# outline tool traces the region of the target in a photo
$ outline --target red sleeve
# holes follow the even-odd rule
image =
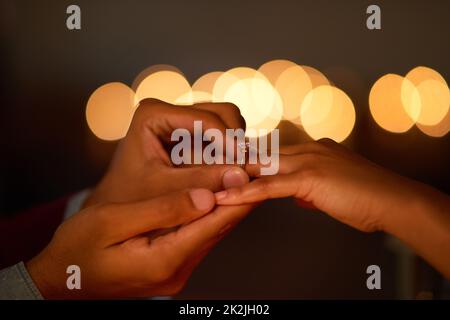
[[[56,201],[33,208],[9,218],[0,218],[0,269],[7,267],[20,261],[27,261],[39,253],[50,241],[57,227],[61,224],[69,197],[65,197]]]

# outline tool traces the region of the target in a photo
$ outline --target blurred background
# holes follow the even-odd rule
[[[368,103],[370,88],[377,79],[387,73],[405,74],[418,65],[428,66],[440,72],[446,80],[450,79],[450,44],[448,40],[450,1],[441,0],[377,1],[382,13],[382,30],[371,31],[366,28],[366,9],[372,1],[298,1],[142,1],[16,1],[0,0],[0,43],[1,151],[0,212],[7,217],[37,204],[47,202],[94,185],[105,171],[116,145],[96,138],[86,125],[85,108],[90,94],[103,83],[118,81],[131,85],[137,74],[150,65],[162,63],[177,66],[191,83],[207,72],[242,66],[257,68],[263,63],[275,59],[287,59],[317,68],[352,98],[356,112],[355,128],[344,144],[375,162],[406,176],[422,181],[450,194],[450,135],[439,138],[428,137],[415,127],[403,134],[389,133],[378,126],[370,115]],[[219,245],[198,268],[180,297],[185,298],[430,298],[445,297],[444,281],[438,274],[394,240],[380,233],[364,234],[337,222],[320,213],[299,209],[289,200],[277,200],[262,205]],[[79,4],[82,14],[82,30],[70,32],[66,27],[66,8],[71,4]],[[366,267],[372,264],[380,265],[382,272],[382,290],[366,290]],[[281,124],[285,143],[294,143],[305,139],[287,124]]]

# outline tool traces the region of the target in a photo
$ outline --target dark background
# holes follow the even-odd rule
[[[88,97],[98,87],[106,82],[119,81],[130,84],[140,71],[153,64],[163,63],[178,66],[191,82],[206,72],[240,66],[256,67],[269,60],[281,58],[316,67],[353,99],[357,113],[356,127],[346,144],[372,160],[402,174],[433,185],[449,193],[450,136],[436,139],[427,136],[414,127],[407,134],[391,134],[378,127],[369,114],[367,101],[371,85],[385,73],[405,74],[415,66],[424,65],[439,71],[446,79],[450,80],[449,1],[220,1],[16,1],[0,0],[1,155],[0,210],[5,216],[95,184],[102,175],[116,145],[96,139],[85,124],[84,111]],[[400,296],[398,265],[395,254],[386,247],[386,237],[381,234],[364,234],[332,220],[323,214],[301,211],[288,200],[279,200],[262,205],[208,256],[195,273],[181,296],[193,298],[392,298]],[[82,13],[82,31],[68,31],[65,25],[66,7],[71,4],[80,5]],[[382,269],[382,291],[366,290],[366,266],[377,263]],[[366,27],[366,7],[376,3],[382,8],[382,31],[369,31]],[[439,292],[439,279],[425,267],[425,276],[415,283],[417,291],[428,290]]]

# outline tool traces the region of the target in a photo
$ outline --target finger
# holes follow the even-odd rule
[[[302,169],[307,168],[308,163],[312,162],[317,161],[321,158],[320,155],[308,153],[303,154],[279,154],[278,165],[278,175],[283,174],[289,174]],[[259,161],[258,163],[248,164],[245,165],[245,170],[250,177],[261,177],[261,168],[268,167],[272,164],[261,164]]]
[[[325,141],[324,143],[316,141],[313,141],[309,142],[291,145],[280,146],[279,150],[280,154],[287,155],[301,154],[310,153],[318,153],[323,152],[326,148]]]
[[[178,189],[191,188],[205,188],[214,192],[225,189],[241,186],[249,182],[249,178],[246,172],[241,167],[230,165],[207,165],[203,166],[199,166],[186,168],[171,168],[169,172],[168,171],[169,178],[176,182],[176,186]]]
[[[225,133],[226,126],[224,121],[215,113],[199,109],[184,106],[174,105],[161,101],[153,99],[144,99],[140,104],[136,112],[138,120],[151,127],[153,131],[163,136],[167,133],[170,135],[174,129],[180,128],[184,128],[188,130],[192,133],[194,132],[194,121],[202,121],[203,130],[204,129],[216,128]]]
[[[319,155],[325,155],[330,145],[336,144],[335,142],[329,139],[320,139],[322,140],[293,145],[281,146],[279,149],[279,161],[278,174],[288,174],[294,172],[302,167],[302,160],[307,160],[311,158],[319,157]],[[263,164],[257,163],[246,164],[245,169],[250,177],[261,177],[261,168],[268,167],[272,164]]]
[[[217,114],[224,122],[228,128],[236,129],[240,128],[245,130],[246,126],[245,120],[242,116],[238,107],[233,104],[229,103],[198,103],[193,106],[194,108],[211,112]]]
[[[137,135],[139,142],[144,145],[145,154],[146,158],[161,158],[161,154],[167,154],[161,142],[168,144],[172,144],[172,135],[175,129],[183,129],[193,136],[197,123],[197,129],[201,125],[202,132],[211,129],[217,129],[225,138],[226,130],[226,126],[223,120],[216,114],[208,111],[182,106],[173,105],[154,99],[144,99],[140,104],[135,113],[126,138],[128,140]]]
[[[293,196],[297,198],[301,198],[308,201],[305,197],[309,191],[309,183],[307,180],[301,179],[295,174],[288,174],[290,175],[273,176],[269,176],[257,179],[248,184],[238,188],[234,188],[222,191],[215,194],[217,204],[222,205],[237,205],[253,203],[275,198],[279,198]]]
[[[106,205],[102,212],[98,215],[100,227],[106,235],[106,238],[112,243],[116,243],[130,238],[156,229],[169,228],[188,223],[206,214],[212,210],[215,204],[214,194],[210,190],[204,189],[192,189],[173,193],[158,197],[149,200],[132,203],[122,204]]]

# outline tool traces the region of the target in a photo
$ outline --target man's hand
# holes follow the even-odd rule
[[[176,106],[154,99],[148,99],[141,102],[135,113],[127,135],[120,143],[108,171],[85,204],[85,207],[98,203],[107,202],[121,202],[134,201],[186,188],[205,188],[215,191],[248,182],[248,176],[241,168],[231,165],[200,165],[185,167],[174,167],[171,162],[168,153],[172,131],[178,128],[183,128],[193,133],[194,121],[201,120],[203,129],[216,128],[224,133],[227,128],[245,128],[245,123],[237,107],[228,103],[204,103],[191,106]]]
[[[146,100],[140,103],[126,137],[121,141],[108,171],[84,206],[83,210],[61,225],[56,232],[52,241],[41,253],[26,264],[30,274],[45,298],[83,298],[146,297],[158,295],[173,295],[181,289],[195,267],[219,240],[250,212],[252,205],[215,207],[213,191],[241,185],[248,182],[248,174],[238,166],[222,165],[174,167],[169,159],[167,151],[172,131],[178,128],[184,128],[193,132],[194,121],[201,120],[204,130],[215,128],[225,133],[225,128],[245,128],[245,124],[237,108],[230,104],[200,104],[188,107],[175,106],[156,100]],[[74,264],[81,267],[82,289],[70,291],[66,287],[66,267]]]
[[[229,227],[238,222],[249,210],[246,206],[229,210],[217,209],[211,212],[215,205],[214,193],[206,189],[189,189],[146,200],[129,203],[96,205],[83,210],[62,224],[56,232],[50,244],[36,257],[27,263],[28,271],[44,297],[49,299],[141,297],[172,295],[180,291],[194,268],[213,245],[228,231]],[[81,290],[69,290],[66,286],[66,270],[69,265],[78,265],[81,270]],[[160,229],[179,227],[177,231],[158,236],[156,234]]]

